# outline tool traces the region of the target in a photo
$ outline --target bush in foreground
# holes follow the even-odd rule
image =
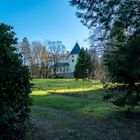
[[[14,29],[10,26],[0,23],[0,139],[5,140],[10,139],[19,139],[17,136],[22,125],[23,125],[25,121],[28,117],[29,111],[30,111],[29,106],[31,103],[29,96],[29,95],[31,91],[30,76],[29,77],[28,67],[24,66],[15,46],[17,44],[17,40],[15,37],[15,33],[11,30]]]

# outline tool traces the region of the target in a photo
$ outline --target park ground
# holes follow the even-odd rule
[[[72,79],[34,79],[33,81],[34,85],[31,97],[33,101],[33,105],[31,106],[30,121],[27,127],[26,139],[31,140],[140,140],[140,109],[136,108],[131,115],[126,113],[126,108],[120,108],[114,105],[108,101],[103,101],[103,96],[107,93],[100,81],[86,82],[76,80]]]

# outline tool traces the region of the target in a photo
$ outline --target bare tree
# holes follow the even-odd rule
[[[30,51],[32,51],[31,56],[31,69],[32,77],[40,77],[40,73],[41,61],[41,56],[43,45],[42,46],[41,42],[37,41],[33,41],[35,42],[32,42],[31,46],[32,50]]]
[[[47,58],[47,52],[45,46],[42,48],[41,54],[41,58],[40,61],[41,59],[41,63],[40,74],[42,78],[43,78],[47,77],[48,73],[48,69]]]
[[[33,41],[35,42],[32,42],[31,49],[32,47],[31,52],[32,52],[31,55],[31,69],[30,67],[31,71],[32,77],[36,77],[43,78],[47,77],[48,73],[48,69],[47,58],[47,53],[45,45],[44,46],[41,42],[37,41]]]
[[[51,41],[47,42],[47,47],[48,55],[49,63],[54,66],[54,76],[56,76],[56,70],[57,64],[58,62],[62,62],[65,61],[66,57],[65,58],[66,52],[66,48],[61,41]]]
[[[66,48],[65,47],[61,41],[48,41],[46,46],[40,42],[39,41],[35,41],[30,44],[26,37],[24,38],[22,42],[18,45],[20,45],[20,51],[22,55],[23,59],[24,65],[28,65],[30,69],[31,76],[33,77],[44,78],[48,76],[48,66],[49,64],[54,66],[54,75],[56,75],[56,66],[58,62],[65,62],[67,60],[68,56],[68,52],[66,52]]]
[[[24,65],[28,65],[29,67],[30,63],[31,55],[30,44],[27,38],[25,37],[24,37],[22,42],[20,44],[20,48],[22,55]]]

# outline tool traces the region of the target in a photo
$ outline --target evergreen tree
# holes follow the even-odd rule
[[[128,38],[126,36],[123,28],[121,23],[120,22],[116,22],[112,31],[112,33],[110,37],[110,43],[109,43],[104,55],[104,61],[106,65],[108,68],[109,76],[111,76],[113,82],[122,83],[126,85],[127,86],[126,91],[126,93],[119,95],[121,96],[117,95],[114,99],[113,102],[115,105],[122,106],[129,105],[127,106],[132,107],[137,106],[140,100],[140,96],[139,85],[137,84],[140,80],[140,54],[139,56],[140,50],[140,30],[136,31],[133,35]]]
[[[92,64],[90,55],[87,50],[84,50],[84,48],[81,48],[78,58],[77,63],[75,67],[74,76],[75,78],[80,79],[80,78],[84,80],[83,81],[87,78],[88,78],[92,70]]]
[[[30,77],[29,74],[27,67],[22,64],[22,60],[17,52],[16,47],[14,47],[17,43],[17,38],[15,38],[15,34],[12,29],[14,29],[10,26],[6,25],[2,23],[0,23],[0,139],[4,140],[8,140],[8,139],[12,140],[21,139],[19,131],[19,128],[24,128],[20,126],[25,122],[25,121],[28,117],[29,111],[30,111],[29,106],[31,102],[30,101],[29,94],[31,91]]]

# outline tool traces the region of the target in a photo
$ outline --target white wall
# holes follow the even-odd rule
[[[65,70],[66,70],[64,73],[64,66],[60,66],[56,68],[59,70],[56,70],[56,74],[70,73],[73,73],[75,69],[75,66],[77,62],[78,54],[72,54],[71,56],[70,54],[68,60],[69,66],[65,66]],[[51,68],[51,74],[54,74],[53,68]],[[61,72],[60,70],[61,67]],[[73,60],[74,60],[74,61],[73,62]],[[67,70],[68,70],[68,71],[67,72]]]
[[[74,72],[75,68],[75,66],[77,62],[78,55],[76,54],[71,54],[73,55],[69,55],[69,61],[68,59],[69,63],[69,73],[70,73]]]

